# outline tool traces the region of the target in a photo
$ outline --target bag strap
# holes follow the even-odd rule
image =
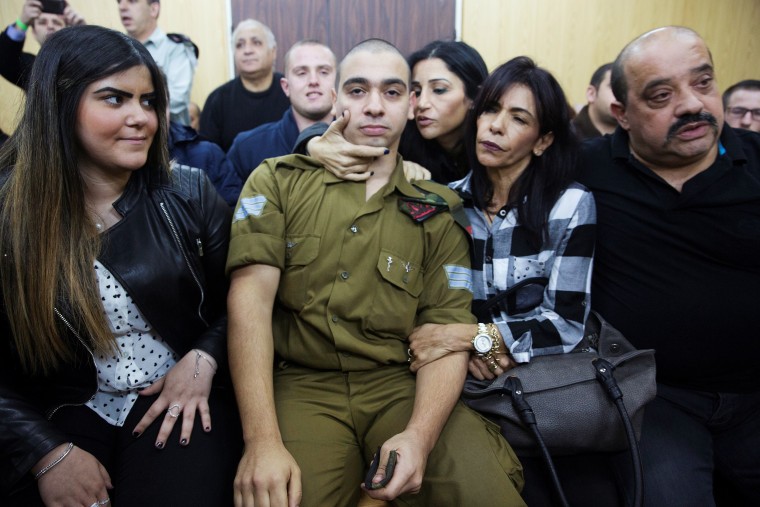
[[[643,500],[643,471],[641,462],[640,453],[633,426],[623,400],[623,394],[618,385],[613,375],[614,367],[611,363],[600,357],[592,361],[596,370],[596,375],[597,379],[602,385],[605,391],[616,407],[625,429],[626,436],[628,440],[634,475],[634,494],[633,507],[641,507]]]
[[[494,381],[482,395],[491,394],[495,391],[509,395],[514,409],[523,424],[534,437],[539,448],[540,453],[549,473],[556,493],[561,505],[565,507],[570,507],[557,473],[555,464],[541,434],[535,414],[524,395],[524,390],[520,380],[517,376],[505,374],[500,377],[507,377],[499,382]],[[591,361],[596,371],[596,377],[605,392],[616,407],[624,427],[629,446],[634,476],[634,507],[641,507],[643,496],[643,474],[639,449],[632,423],[625,407],[622,393],[614,377],[614,365],[600,357]]]
[[[508,298],[513,295],[522,288],[529,285],[539,285],[546,287],[549,281],[547,277],[534,277],[519,282],[508,289],[493,296],[482,302],[477,302],[472,305],[472,313],[478,318],[479,322],[487,321],[489,322],[492,320],[489,316],[494,307],[503,303]]]

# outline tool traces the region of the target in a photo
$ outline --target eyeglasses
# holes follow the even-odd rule
[[[756,121],[760,121],[760,108],[754,109],[749,109],[742,107],[729,107],[727,110],[728,115],[735,119],[739,119],[744,117],[748,112],[751,112],[752,118]]]

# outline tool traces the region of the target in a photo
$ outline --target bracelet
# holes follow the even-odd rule
[[[202,357],[211,367],[215,375],[217,370],[217,366],[213,363],[209,357],[203,354],[197,349],[193,349],[196,353],[195,370],[194,374],[194,378],[197,378],[200,374],[199,365]]]
[[[49,464],[40,470],[35,474],[34,479],[37,480],[46,473],[61,462],[70,452],[73,448],[74,444],[70,442],[64,452],[57,458]]]
[[[493,344],[491,350],[484,356],[483,360],[486,361],[493,358],[500,353],[500,334],[496,325],[492,323],[486,324],[487,334],[493,339]]]
[[[21,30],[25,32],[28,30],[29,26],[22,21],[21,20],[19,16],[15,22],[15,23]]]

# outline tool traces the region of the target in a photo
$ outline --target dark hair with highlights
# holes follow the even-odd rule
[[[567,103],[563,90],[552,74],[536,65],[529,57],[521,56],[510,60],[493,71],[484,82],[467,119],[466,143],[472,176],[471,182],[473,199],[478,208],[485,210],[493,196],[493,186],[476,154],[477,120],[491,105],[500,101],[503,95],[516,85],[523,85],[530,90],[534,98],[540,136],[553,132],[553,141],[541,156],[532,155],[528,166],[512,185],[507,204],[517,208],[518,222],[528,231],[530,240],[535,245],[540,245],[545,238],[549,213],[561,194],[575,178],[576,170],[577,142],[571,128]]]
[[[50,36],[39,52],[32,69],[23,113],[16,131],[0,150],[0,166],[5,180],[0,191],[0,240],[4,258],[0,266],[0,281],[5,308],[18,354],[24,367],[32,372],[53,370],[74,354],[65,338],[64,323],[56,315],[58,308],[71,317],[65,324],[75,330],[89,346],[98,351],[113,350],[115,343],[104,316],[93,268],[94,261],[100,250],[99,236],[87,209],[84,183],[79,170],[79,160],[86,156],[77,138],[78,110],[87,86],[101,79],[141,65],[149,70],[155,92],[155,111],[158,121],[158,129],[148,153],[146,166],[139,170],[149,177],[167,178],[168,167],[166,107],[168,95],[158,67],[148,51],[139,41],[113,30],[91,25],[66,28]]]

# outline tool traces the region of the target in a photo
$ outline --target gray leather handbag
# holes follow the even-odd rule
[[[656,395],[654,350],[637,350],[619,332],[593,311],[587,320],[585,337],[571,353],[534,357],[528,364],[520,365],[490,381],[479,381],[471,377],[466,380],[462,397],[467,405],[499,424],[503,435],[519,454],[539,454],[545,463],[560,505],[569,507],[551,455],[576,454],[629,450],[634,478],[633,507],[641,507],[643,495],[642,468],[638,446],[645,405]]]
[[[562,455],[595,452],[620,451],[629,448],[630,443],[619,411],[598,376],[611,373],[622,395],[622,401],[638,440],[645,406],[656,395],[654,350],[637,350],[619,332],[593,311],[587,321],[585,337],[571,353],[534,357],[529,363],[520,365],[489,381],[482,381],[469,377],[464,385],[463,401],[469,406],[499,424],[505,438],[520,453],[538,453],[535,434],[522,420],[520,413],[524,409],[516,408],[513,399],[527,403],[546,446],[551,454]],[[600,359],[610,365],[605,367]]]

